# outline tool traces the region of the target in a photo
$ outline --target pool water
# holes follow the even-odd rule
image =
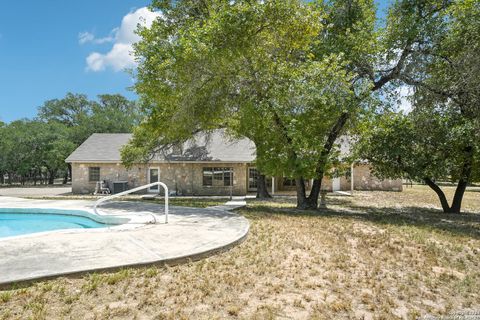
[[[110,226],[93,220],[86,217],[75,215],[40,213],[26,213],[4,212],[0,212],[0,238],[49,231],[65,229],[92,228],[102,228]]]

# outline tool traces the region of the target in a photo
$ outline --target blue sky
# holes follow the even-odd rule
[[[101,93],[122,93],[134,99],[134,94],[126,89],[133,84],[130,77],[123,72],[117,72],[110,67],[98,72],[87,70],[86,58],[93,52],[107,53],[112,47],[112,41],[97,45],[91,41],[83,44],[79,44],[79,33],[88,32],[100,38],[109,36],[114,28],[120,27],[123,17],[137,8],[144,7],[150,1],[120,0],[88,0],[76,1],[54,0],[43,1],[33,0],[4,2],[0,14],[0,120],[10,121],[24,117],[33,117],[38,107],[46,100],[64,96],[67,92],[86,93],[92,98]]]
[[[150,22],[154,17],[143,9],[150,2],[141,0],[87,0],[77,1],[55,0],[41,1],[35,0],[5,1],[0,12],[0,120],[7,122],[26,117],[30,118],[35,116],[37,109],[46,100],[63,97],[67,92],[84,93],[93,98],[102,93],[121,93],[134,100],[135,94],[127,89],[133,84],[129,75],[122,71],[126,67],[133,67],[128,55],[131,42],[135,40],[131,31],[141,17]],[[382,12],[387,0],[378,0]]]

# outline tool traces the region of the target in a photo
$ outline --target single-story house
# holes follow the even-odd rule
[[[208,135],[199,134],[182,146],[157,155],[147,163],[138,163],[127,169],[121,162],[121,148],[129,142],[132,134],[93,134],[65,160],[72,165],[72,191],[76,194],[86,194],[95,192],[98,181],[106,181],[110,190],[116,190],[115,184],[124,185],[129,189],[159,181],[164,182],[172,193],[180,195],[242,195],[256,191],[258,173],[255,167],[255,145],[248,139],[232,140],[226,136],[222,130],[218,130]],[[381,180],[371,175],[369,164],[359,163],[352,166],[351,172],[347,175],[331,179],[325,179],[323,185],[326,190],[381,190],[402,191],[402,180]],[[272,192],[295,190],[295,180],[281,177],[268,178],[268,185]],[[158,192],[157,186],[148,192]]]

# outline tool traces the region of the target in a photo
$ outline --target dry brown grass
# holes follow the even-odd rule
[[[229,201],[229,197],[170,197],[169,200],[170,205],[174,206],[195,207],[200,208],[204,208],[214,206],[222,205],[226,202]],[[67,195],[65,196],[32,196],[24,197],[25,199],[44,200],[82,200],[95,201],[105,196],[85,195]],[[128,195],[123,197],[117,198],[116,201],[126,201],[133,202],[137,201],[149,203],[153,203],[164,204],[164,198],[146,199],[142,199],[142,195]]]
[[[268,203],[253,201],[242,212],[251,222],[251,233],[244,243],[228,252],[197,262],[166,268],[130,269],[118,272],[44,281],[13,290],[0,292],[0,318],[11,319],[53,319],[58,318],[85,319],[272,319],[277,318],[300,319],[393,319],[398,318],[413,319],[426,314],[444,314],[457,309],[480,309],[480,192],[467,192],[465,206],[471,213],[457,216],[443,214],[432,208],[438,207],[436,198],[424,187],[416,187],[401,193],[377,192],[362,192],[353,197],[329,197],[329,209],[321,212],[298,212],[292,209],[292,198],[282,198]]]

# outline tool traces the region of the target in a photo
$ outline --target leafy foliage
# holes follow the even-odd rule
[[[60,123],[68,128],[71,141],[77,146],[84,142],[92,133],[120,133],[131,132],[134,126],[138,124],[142,117],[139,108],[135,102],[131,101],[120,95],[98,95],[98,101],[90,101],[85,95],[68,93],[64,98],[46,101],[38,110],[38,117],[41,121]]]
[[[68,93],[64,99],[56,99],[47,101],[39,109],[38,118],[33,120],[26,119],[15,121],[9,124],[0,123],[0,175],[3,183],[4,174],[8,174],[10,183],[17,180],[23,183],[27,180],[32,180],[36,183],[38,179],[47,179],[49,183],[53,183],[55,177],[61,174],[67,176],[67,167],[65,160],[72,151],[82,143],[93,133],[108,133],[131,132],[134,125],[140,122],[141,114],[137,105],[120,95],[100,95],[98,101],[91,101],[84,95]]]
[[[480,178],[480,108],[479,100],[480,84],[479,79],[480,17],[480,4],[476,1],[465,0],[452,3],[444,2],[447,6],[430,18],[432,28],[425,29],[424,43],[421,47],[423,58],[414,61],[410,70],[402,75],[402,79],[415,87],[414,108],[409,115],[382,115],[367,132],[363,140],[363,157],[371,161],[379,175],[390,177],[406,177],[427,182],[438,194],[445,211],[459,212],[463,195],[467,184]],[[446,203],[445,196],[439,187],[433,182],[437,180],[448,180],[459,183],[451,208]]]
[[[316,169],[319,158],[323,157],[323,142],[340,114],[358,108],[351,85],[353,76],[345,66],[346,62],[341,53],[320,52],[323,40],[319,36],[324,28],[322,20],[327,13],[322,6],[290,0],[286,1],[204,1],[200,2],[182,1],[173,4],[167,1],[155,1],[153,7],[162,10],[163,17],[154,22],[151,28],[141,30],[142,41],[135,47],[139,65],[136,89],[143,100],[148,117],[136,132],[134,141],[123,153],[125,162],[148,158],[147,154],[157,151],[163,146],[190,138],[196,132],[226,127],[232,136],[247,136],[257,145],[257,165],[263,173],[308,178],[318,177]]]

